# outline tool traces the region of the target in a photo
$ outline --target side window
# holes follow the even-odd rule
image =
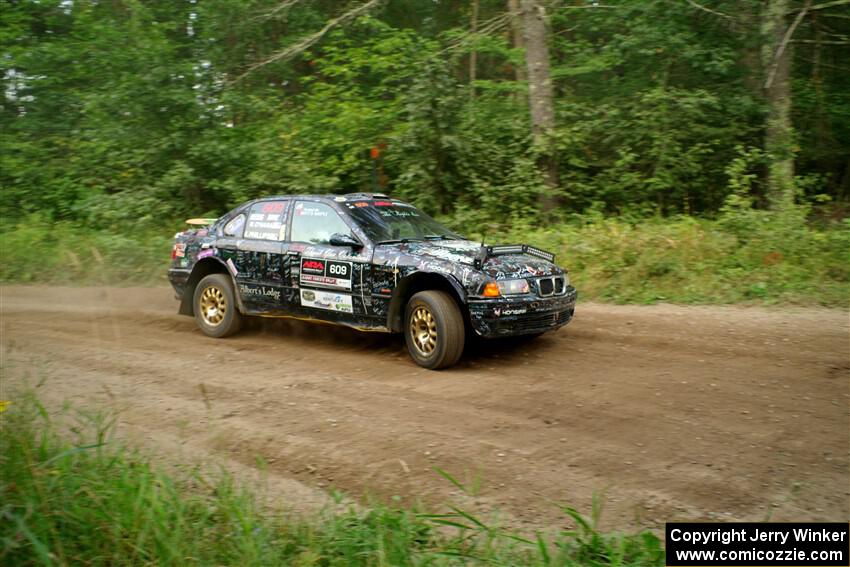
[[[335,233],[350,234],[350,230],[343,220],[333,208],[323,203],[300,201],[295,204],[292,217],[291,242],[308,242],[316,244],[328,244],[331,236]]]
[[[249,211],[249,215],[245,229],[245,238],[274,241],[281,241],[285,239],[286,227],[285,220],[288,201],[266,201],[254,204]]]
[[[228,222],[224,227],[223,231],[224,235],[229,236],[233,236],[237,237],[241,236],[242,229],[244,225],[246,216],[243,214],[239,214]]]

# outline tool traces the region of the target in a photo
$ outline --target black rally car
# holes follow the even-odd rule
[[[377,194],[351,194],[343,196],[278,196],[249,201],[218,219],[195,220],[205,226],[176,234],[169,277],[180,302],[179,313],[193,315],[200,329],[211,337],[223,337],[239,331],[242,316],[255,315],[300,318],[346,325],[359,329],[404,333],[409,353],[418,365],[435,369],[454,365],[462,354],[467,328],[484,337],[534,335],[562,327],[573,318],[577,292],[570,284],[566,271],[553,263],[554,255],[528,245],[486,246],[464,239],[409,204]]]

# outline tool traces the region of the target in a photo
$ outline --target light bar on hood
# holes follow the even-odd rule
[[[510,254],[526,254],[540,258],[554,263],[555,258],[554,254],[526,244],[517,244],[515,245],[510,245],[490,246],[486,247],[487,253],[487,257]]]

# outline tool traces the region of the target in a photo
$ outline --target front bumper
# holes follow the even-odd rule
[[[542,298],[531,295],[519,297],[504,297],[488,299],[472,299],[468,301],[471,325],[477,334],[486,337],[500,337],[538,334],[559,328],[567,324],[573,317],[577,295],[576,289],[568,285],[563,295]]]

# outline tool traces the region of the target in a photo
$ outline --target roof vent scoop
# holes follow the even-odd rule
[[[344,195],[345,198],[353,200],[359,199],[363,199],[365,200],[378,198],[383,199],[387,199],[391,198],[388,195],[380,193],[368,193],[362,192],[360,193],[351,193]]]

